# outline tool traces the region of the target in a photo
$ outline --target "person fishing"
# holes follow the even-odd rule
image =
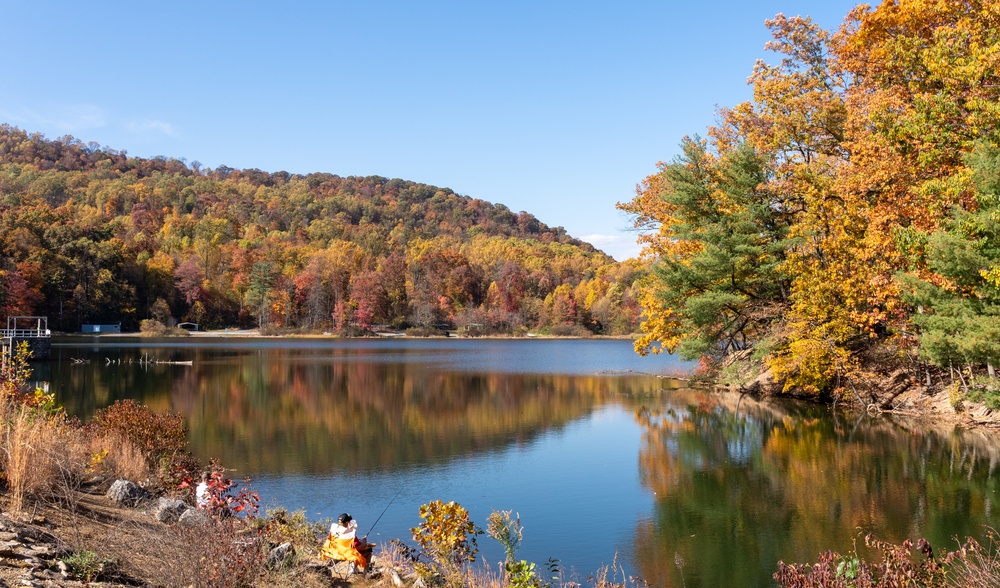
[[[357,565],[360,571],[366,571],[374,545],[367,543],[366,537],[358,538],[357,534],[358,524],[349,513],[342,513],[331,526],[329,534],[321,548],[320,555],[323,560],[331,559],[335,561],[350,561]]]

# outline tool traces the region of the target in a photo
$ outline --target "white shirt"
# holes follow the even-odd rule
[[[198,508],[205,509],[209,507],[210,503],[210,496],[208,490],[208,485],[206,481],[201,481],[196,488],[196,504]]]
[[[348,539],[352,539],[355,537],[358,526],[356,520],[350,520],[345,527],[335,521],[331,526],[330,533],[334,538]]]

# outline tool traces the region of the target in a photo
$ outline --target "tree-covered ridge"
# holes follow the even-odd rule
[[[778,16],[767,23],[775,39],[766,46],[781,58],[777,65],[758,61],[750,77],[754,99],[720,112],[720,124],[708,131],[708,140],[685,139],[683,154],[644,181],[635,199],[619,206],[635,215],[637,227],[645,228],[646,255],[657,263],[641,294],[647,317],[639,350],[673,349],[714,358],[752,347],[787,388],[825,392],[840,386],[855,393],[889,366],[905,366],[922,380],[930,378],[919,359],[946,368],[992,367],[1000,354],[996,323],[1000,265],[996,171],[1000,157],[1000,2],[965,0],[888,0],[875,7],[857,6],[837,32],[824,31],[807,18]]]
[[[628,333],[635,325],[636,307],[631,298],[631,283],[639,272],[637,263],[619,264],[588,244],[569,237],[561,227],[549,228],[531,215],[424,184],[380,177],[344,177],[323,173],[299,175],[226,168],[207,169],[175,159],[128,157],[125,153],[64,137],[54,141],[5,125],[0,126],[0,242],[3,304],[6,314],[41,314],[53,317],[56,327],[70,330],[86,322],[122,322],[124,328],[136,328],[141,320],[192,320],[206,327],[239,325],[361,333],[381,324],[402,328],[449,324],[486,332],[548,327],[563,332],[585,327],[595,332]]]

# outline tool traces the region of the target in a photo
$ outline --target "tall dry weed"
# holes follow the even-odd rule
[[[987,528],[987,541],[985,545],[969,537],[958,552],[960,556],[953,563],[949,575],[949,586],[968,588],[992,588],[1000,585],[1000,538],[994,528]]]
[[[253,529],[243,518],[231,517],[195,527],[177,525],[169,531],[173,537],[164,542],[159,554],[160,566],[158,577],[166,586],[198,586],[208,588],[250,588],[262,585],[268,572],[266,566],[267,547],[261,531]]]
[[[375,566],[383,571],[376,578],[359,580],[359,585],[368,588],[396,587],[393,572],[400,578],[412,578],[416,573],[415,564],[417,560],[415,551],[398,540],[395,540],[380,544]],[[479,565],[468,565],[463,567],[460,584],[465,588],[508,588],[512,585],[502,569],[494,569],[487,563],[483,562]]]
[[[60,415],[50,414],[32,407],[17,403],[5,402],[0,407],[0,443],[2,464],[9,488],[9,509],[15,512],[24,512],[28,496],[43,497],[66,494],[78,486],[86,467],[87,445],[79,431],[68,425]]]
[[[627,574],[625,568],[618,561],[618,555],[616,552],[612,564],[602,566],[595,575],[590,578],[589,584],[595,588],[645,588],[649,585],[640,578]]]
[[[90,468],[95,471],[105,473],[115,478],[124,478],[135,483],[143,483],[149,480],[151,476],[148,460],[144,452],[128,439],[115,432],[96,432],[88,437],[89,442]]]
[[[464,585],[468,588],[506,588],[510,586],[510,582],[505,573],[501,570],[496,570],[485,564],[480,567],[469,569],[465,575]]]

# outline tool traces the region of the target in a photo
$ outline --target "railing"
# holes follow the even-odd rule
[[[9,338],[38,338],[51,337],[51,331],[48,329],[43,329],[31,328],[29,329],[0,329],[0,337]]]

